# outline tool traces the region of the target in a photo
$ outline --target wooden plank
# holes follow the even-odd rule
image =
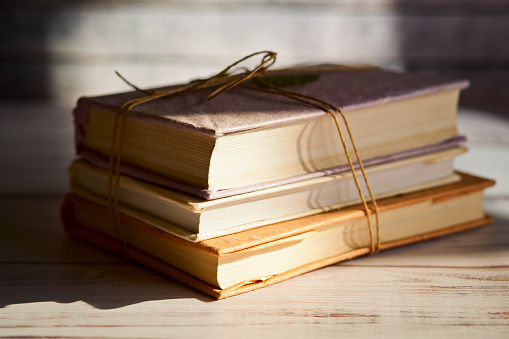
[[[489,178],[494,178],[497,182],[496,186],[487,190],[486,195],[494,198],[484,205],[487,212],[506,219],[509,218],[509,201],[502,199],[496,199],[509,195],[509,175],[507,175],[507,168],[509,168],[509,121],[506,116],[490,113],[486,111],[472,110],[466,110],[464,109],[459,111],[458,120],[458,128],[459,132],[467,137],[467,146],[469,151],[455,159],[455,166],[457,169]],[[505,204],[506,208],[502,208],[501,204]]]
[[[120,58],[137,61],[143,64],[145,60],[164,62],[192,60],[198,64],[205,55],[212,60],[228,58],[237,54],[242,55],[255,48],[275,48],[288,56],[341,56],[387,57],[400,55],[421,58],[430,56],[468,58],[479,56],[491,59],[506,57],[509,47],[498,43],[507,37],[509,6],[508,1],[492,2],[470,1],[466,4],[462,1],[455,4],[435,1],[428,5],[424,1],[398,2],[338,2],[326,4],[308,1],[297,4],[272,4],[264,2],[241,6],[236,2],[211,2],[206,6],[192,2],[173,1],[117,2],[81,2],[80,6],[52,5],[12,6],[3,9],[2,20],[16,28],[17,35],[5,35],[10,43],[0,46],[10,60],[16,55],[22,60],[57,60],[70,62],[89,59],[92,63],[102,60],[116,61]],[[456,6],[454,11],[443,11],[448,6]],[[178,60],[162,59],[172,57],[182,57]],[[164,34],[147,34],[147,32],[164,32]],[[27,20],[31,25],[23,25]],[[346,30],[348,35],[340,34]]]
[[[63,197],[59,196],[53,197],[42,197],[26,198],[21,197],[13,198],[0,198],[0,263],[40,263],[62,265],[70,264],[97,263],[119,264],[124,262],[119,258],[103,251],[69,238],[64,232],[59,219],[59,209]]]
[[[127,263],[102,251],[68,238],[60,228],[58,210],[67,179],[65,167],[72,157],[70,109],[36,104],[10,105],[2,103],[0,107],[0,171],[2,178],[0,184],[0,337],[133,337],[148,338],[259,337],[378,337],[505,338],[509,330],[509,198],[507,168],[509,141],[507,120],[496,116],[486,116],[486,112],[471,111],[460,113],[460,128],[468,134],[472,150],[457,163],[464,169],[498,179],[499,185],[487,192],[485,208],[495,219],[493,226],[384,252],[315,271],[263,289],[220,301],[216,301],[144,268]]]
[[[443,268],[348,267],[339,265],[316,271],[274,286],[213,303],[194,292],[135,267],[113,266],[98,266],[66,267],[52,266],[2,265],[2,288],[5,302],[0,310],[0,337],[19,335],[56,336],[149,337],[203,337],[212,334],[219,336],[233,336],[254,337],[263,334],[269,337],[296,336],[336,337],[339,331],[352,336],[369,335],[376,331],[377,335],[396,337],[420,336],[447,337],[451,335],[501,337],[507,328],[509,297],[509,268],[481,268],[454,270]]]
[[[210,75],[242,56],[257,50],[274,49],[280,53],[278,65],[283,66],[303,62],[370,63],[397,68],[454,70],[461,75],[474,67],[482,87],[471,95],[490,94],[498,87],[490,86],[492,78],[499,84],[505,78],[496,74],[499,69],[507,73],[509,52],[509,3],[505,1],[390,1],[286,1],[271,2],[261,1],[194,1],[111,1],[104,3],[93,1],[80,1],[76,7],[60,1],[53,1],[48,5],[32,2],[20,4],[12,0],[0,10],[0,23],[6,27],[0,47],[0,73],[5,80],[0,87],[2,96],[47,98],[71,106],[78,96],[120,91],[127,88],[112,72],[117,69],[139,86],[146,87],[185,81]],[[504,95],[497,95],[497,100],[502,100]]]
[[[3,102],[0,106],[0,159],[0,195],[61,195],[68,189],[67,168],[74,155],[73,130],[71,108],[67,107],[61,107],[40,103],[11,104]]]

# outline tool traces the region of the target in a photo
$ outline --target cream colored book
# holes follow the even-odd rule
[[[207,200],[154,185],[126,176],[121,176],[118,199],[121,209],[128,211],[138,211],[156,219],[160,228],[172,232],[176,226],[179,231],[174,233],[192,241],[198,241],[278,222],[297,218],[339,208],[360,202],[359,194],[350,171],[344,173],[316,178],[248,193],[212,200]],[[445,184],[459,180],[459,176],[453,173],[453,161],[456,156],[466,151],[462,146],[454,148],[372,166],[366,168],[370,184],[377,199]],[[72,192],[107,206],[108,184],[108,171],[89,164],[80,159],[70,165],[70,179]],[[366,188],[363,194],[368,195]],[[183,233],[180,229],[188,231]]]
[[[223,298],[273,284],[321,267],[369,253],[371,241],[368,233],[366,213],[361,205],[261,227],[196,243],[185,240],[165,231],[143,219],[120,213],[120,225],[123,238],[118,238],[119,230],[115,227],[109,208],[71,193],[65,199],[62,208],[62,220],[67,233],[95,245],[117,253],[124,253],[127,258],[160,272],[216,298]],[[381,241],[381,250],[465,230],[488,223],[491,219],[483,213],[483,191],[495,182],[468,175],[462,174],[459,182],[378,201],[380,221],[378,235]]]
[[[213,89],[198,91],[175,97],[158,99],[135,107],[128,114],[123,135],[121,160],[123,165],[157,176],[174,183],[168,185],[205,198],[224,197],[226,192],[237,189],[253,191],[294,178],[302,179],[304,175],[326,170],[331,171],[348,163],[332,117],[318,109],[288,98],[236,87],[211,100],[206,99]],[[310,77],[314,80],[288,87],[291,91],[316,97],[336,105],[344,111],[362,160],[386,156],[439,143],[457,136],[456,117],[459,92],[469,83],[429,75],[397,73],[380,70],[325,71],[320,68],[307,67],[301,71],[270,71],[267,76],[290,77],[298,75]],[[110,154],[115,112],[120,105],[130,99],[143,96],[139,91],[97,97],[80,98],[74,113],[77,153],[90,161],[107,158]]]

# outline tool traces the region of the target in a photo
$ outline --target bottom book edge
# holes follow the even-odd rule
[[[246,281],[229,287],[224,289],[219,289],[208,284],[139,249],[131,245],[127,245],[126,252],[128,259],[156,271],[192,288],[217,299],[222,299],[247,292],[278,283],[297,276],[311,271],[370,253],[370,249],[366,247],[353,250],[343,254],[319,260],[290,270],[282,273],[256,280]],[[432,239],[486,225],[492,222],[491,217],[485,216],[482,218],[439,230],[389,242],[382,243],[380,249],[383,250]],[[118,240],[114,238],[86,227],[70,222],[63,222],[66,231],[69,235],[121,256]]]

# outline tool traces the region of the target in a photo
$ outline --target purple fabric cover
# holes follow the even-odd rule
[[[209,89],[188,93],[177,97],[157,99],[137,106],[130,110],[128,119],[136,119],[193,131],[217,137],[227,134],[306,119],[316,118],[328,114],[321,110],[279,95],[263,93],[240,87],[236,87],[211,100],[206,98],[214,89]],[[454,80],[432,75],[388,72],[383,70],[349,70],[351,71],[289,72],[275,72],[270,74],[318,74],[320,79],[305,84],[288,87],[286,89],[303,94],[314,96],[331,103],[346,111],[395,101],[448,89],[465,88],[470,84],[465,80]],[[78,145],[80,140],[80,134],[86,124],[89,109],[97,108],[114,114],[118,106],[128,100],[145,95],[143,93],[132,91],[124,93],[95,97],[84,97],[79,99],[77,107],[74,112]],[[179,86],[164,87],[174,88]]]

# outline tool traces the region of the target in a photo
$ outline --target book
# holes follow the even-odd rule
[[[350,170],[340,174],[330,175],[214,200],[208,200],[158,186],[124,175],[120,176],[118,200],[123,209],[139,211],[159,221],[157,226],[170,232],[176,227],[190,232],[173,232],[191,241],[199,241],[252,228],[314,214],[355,204],[361,201]],[[370,179],[370,184],[377,199],[445,184],[459,180],[459,176],[453,171],[453,159],[467,150],[463,146],[366,167],[366,172]],[[104,205],[108,205],[108,171],[81,160],[75,160],[69,168],[71,191],[79,195]],[[368,195],[365,186],[363,194]]]
[[[323,111],[286,97],[235,87],[210,101],[206,99],[213,89],[205,89],[170,98],[162,98],[136,106],[129,111],[123,132],[121,173],[125,173],[126,166],[132,168],[131,175],[149,173],[146,178],[164,178],[169,187],[208,199],[213,199],[299,180],[305,180],[307,174],[327,171],[331,175],[348,163],[332,117]],[[285,77],[306,76],[312,80],[288,87],[291,91],[314,96],[340,107],[345,113],[362,159],[378,158],[441,143],[458,137],[456,126],[457,103],[460,90],[468,86],[468,82],[448,79],[430,75],[398,73],[380,70],[325,70],[319,67],[309,67],[301,70],[283,71],[268,71],[267,77]],[[74,113],[77,154],[99,166],[105,163],[110,153],[115,112],[120,105],[128,100],[142,96],[141,92],[129,92],[103,96],[80,98]]]
[[[370,239],[367,228],[367,220],[363,206],[353,206],[348,208],[269,225],[196,243],[180,238],[153,225],[146,219],[134,217],[121,212],[119,216],[122,229],[125,236],[125,248],[128,258],[157,271],[218,299],[224,298],[276,283],[321,267],[370,253]],[[455,183],[379,200],[380,220],[379,236],[382,250],[461,231],[489,223],[491,219],[484,214],[482,206],[484,190],[495,183],[492,181],[461,173],[461,180]],[[118,240],[115,226],[107,207],[71,193],[66,196],[61,209],[62,222],[68,234],[115,253],[120,253],[122,245]]]

